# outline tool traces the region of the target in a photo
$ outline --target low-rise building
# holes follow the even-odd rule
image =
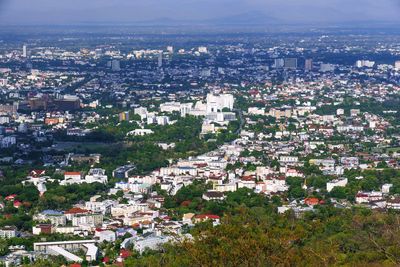
[[[334,187],[345,187],[347,185],[348,181],[348,179],[347,178],[344,178],[340,179],[336,179],[331,181],[327,183],[326,187],[328,192],[330,192],[332,191]]]
[[[202,198],[207,201],[217,200],[221,201],[224,200],[225,196],[222,192],[216,191],[208,191],[203,194]]]
[[[13,238],[17,236],[17,231],[16,227],[12,226],[7,226],[0,228],[0,238],[4,238],[6,239]]]

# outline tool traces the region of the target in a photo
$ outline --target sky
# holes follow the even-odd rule
[[[253,23],[267,23],[272,22],[286,24],[325,24],[363,22],[373,23],[378,22],[385,22],[400,23],[400,0],[0,0],[0,25],[41,25],[52,24],[70,25],[77,24],[130,23],[158,21],[175,21],[195,23],[203,23],[213,21],[225,21],[229,24],[235,21]]]

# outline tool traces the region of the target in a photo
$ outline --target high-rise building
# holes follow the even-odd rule
[[[173,54],[174,53],[174,49],[173,46],[167,46],[167,49],[168,53]]]
[[[297,58],[285,58],[284,61],[284,68],[289,69],[297,69]]]
[[[275,59],[274,63],[274,67],[278,69],[281,68],[285,67],[284,66],[284,62],[285,63],[284,59],[280,58],[276,58],[278,59]]]
[[[201,53],[208,53],[208,51],[207,47],[201,46],[199,47],[198,48],[198,52]]]
[[[158,68],[162,68],[163,64],[163,55],[161,51],[158,56]]]
[[[111,65],[112,71],[119,71],[121,70],[120,65],[120,61],[118,60],[112,60]]]
[[[0,78],[0,87],[5,86],[7,85],[8,81],[8,79],[2,78]]]
[[[311,59],[306,59],[305,62],[305,70],[307,71],[311,71],[313,67],[313,60]]]
[[[215,95],[211,93],[210,92],[207,96],[206,103],[206,107],[207,113],[220,112],[225,108],[232,110],[233,108],[234,103],[234,99],[233,95],[229,94],[225,94]]]
[[[127,112],[123,112],[119,113],[119,121],[129,121],[130,117],[129,119],[129,111],[125,111]]]
[[[360,60],[356,61],[356,64],[355,64],[357,68],[361,68],[366,67],[370,68],[374,67],[375,63],[374,61],[364,60]]]
[[[398,70],[400,70],[400,61],[396,61],[394,66],[396,66],[394,67]]]
[[[335,69],[335,65],[327,63],[322,63],[320,66],[320,72],[333,72]]]
[[[23,46],[22,56],[26,58],[27,56],[27,47],[28,46],[24,45]]]
[[[203,69],[202,71],[201,69],[200,75],[201,77],[206,78],[211,76],[211,70],[209,69]]]

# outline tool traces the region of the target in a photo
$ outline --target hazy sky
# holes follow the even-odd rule
[[[93,23],[127,23],[139,21],[148,21],[167,18],[177,20],[201,21],[227,17],[241,17],[245,20],[250,20],[251,14],[255,13],[258,20],[264,16],[283,23],[333,23],[357,21],[366,21],[375,22],[379,21],[400,22],[400,0],[0,0],[0,24],[62,24]]]

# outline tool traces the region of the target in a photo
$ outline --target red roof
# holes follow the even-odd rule
[[[75,263],[71,264],[70,263],[69,267],[81,267],[81,264]]]
[[[241,180],[247,181],[251,181],[256,179],[252,176],[243,176],[242,175]]]
[[[319,203],[319,199],[317,198],[306,198],[305,200],[305,204],[310,205],[318,205]]]
[[[13,195],[10,195],[6,197],[5,196],[5,200],[11,200],[16,199],[14,198],[18,195],[15,194],[11,194]]]
[[[32,170],[30,173],[31,176],[40,176],[44,174],[45,174],[45,170]]]
[[[206,163],[197,163],[193,165],[199,168],[203,168],[208,166],[208,164]]]
[[[121,249],[120,252],[120,257],[124,259],[127,258],[133,254],[128,250],[124,249]]]
[[[104,257],[102,260],[103,263],[109,263],[110,262],[110,258],[108,257]]]
[[[75,207],[73,208],[72,208],[67,211],[65,211],[65,214],[77,214],[84,213],[88,213],[88,210],[83,209]]]
[[[22,207],[22,202],[21,202],[17,200],[16,199],[13,203],[13,206],[16,208],[20,207],[21,205]]]

